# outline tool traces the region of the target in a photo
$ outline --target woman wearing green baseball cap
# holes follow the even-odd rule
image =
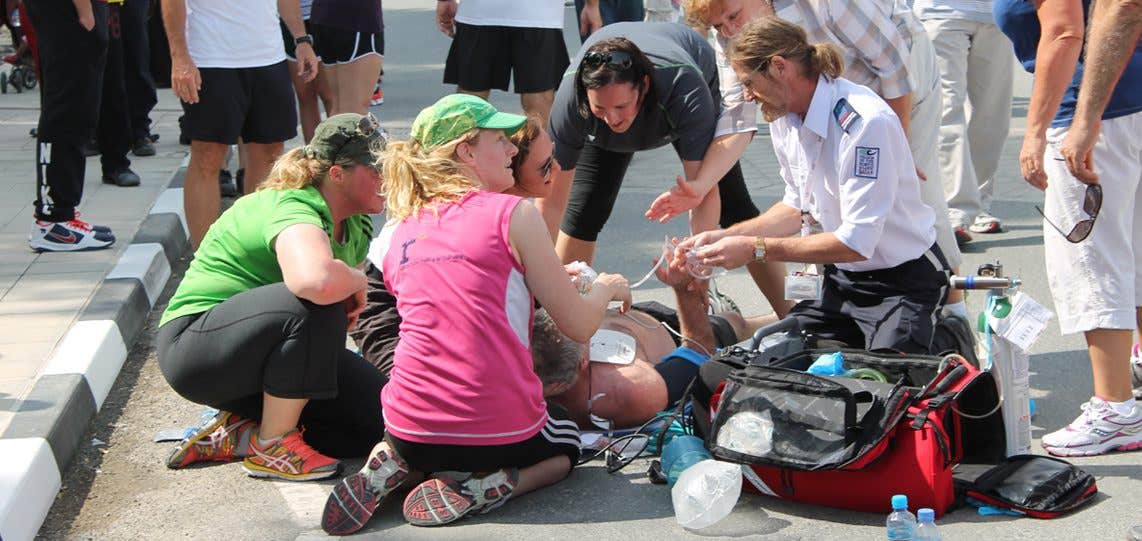
[[[157,347],[160,367],[171,388],[190,401],[221,410],[180,442],[167,461],[170,468],[180,468],[196,462],[244,460],[243,468],[250,476],[302,481],[334,476],[340,468],[336,457],[363,456],[383,433],[378,393],[386,381],[369,362],[344,347],[347,329],[353,325],[365,301],[366,277],[359,269],[373,232],[369,215],[385,210],[378,167],[384,136],[372,115],[347,114],[332,116],[317,126],[311,143],[282,155],[258,191],[240,199],[211,226],[161,320]],[[303,441],[298,425],[306,427]]]
[[[448,95],[422,111],[413,123],[411,141],[389,143],[384,160],[385,190],[389,219],[397,222],[380,262],[385,284],[395,297],[402,322],[390,380],[381,393],[386,432],[361,471],[336,484],[323,512],[322,529],[331,534],[349,534],[363,527],[384,497],[416,473],[453,472],[449,477],[432,477],[415,487],[404,501],[404,516],[412,525],[444,525],[468,514],[491,511],[514,496],[557,482],[568,474],[579,457],[578,428],[562,409],[544,402],[542,385],[533,370],[529,342],[535,301],[542,303],[565,335],[584,343],[597,331],[609,302],[620,301],[628,309],[631,294],[625,277],[602,273],[588,293],[580,296],[556,257],[549,234],[537,209],[529,201],[502,192],[513,185],[511,162],[518,149],[507,139],[525,123],[525,117],[502,113],[477,96]]]

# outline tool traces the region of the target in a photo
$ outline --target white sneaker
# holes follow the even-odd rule
[[[969,228],[970,232],[984,234],[998,233],[1002,231],[1002,226],[1000,220],[986,212],[981,212],[975,219]]]
[[[1121,416],[1106,401],[1093,397],[1080,407],[1084,412],[1069,425],[1058,431],[1045,435],[1042,439],[1042,446],[1048,453],[1058,456],[1088,456],[1099,455],[1114,450],[1128,451],[1142,448],[1142,406],[1136,404],[1129,416]]]
[[[50,251],[54,252],[96,250],[110,247],[115,241],[114,235],[106,228],[97,229],[92,225],[78,219],[67,222],[49,222],[34,220],[29,238],[29,245],[32,250],[39,252]]]

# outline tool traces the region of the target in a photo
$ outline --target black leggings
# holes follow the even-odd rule
[[[595,242],[612,211],[633,153],[609,151],[593,145],[585,145],[580,154],[576,167],[568,203],[561,225],[562,232],[576,239]],[[752,201],[746,187],[740,163],[736,163],[717,184],[721,199],[720,226],[726,227],[759,215],[760,211]]]
[[[304,440],[320,452],[339,458],[365,456],[384,434],[379,393],[387,380],[367,361],[345,348],[347,317],[343,304],[319,305],[297,298],[281,283],[255,288],[236,295],[201,314],[185,316],[168,322],[159,329],[157,350],[161,371],[172,388],[187,400],[254,419],[261,419],[263,392],[279,398],[309,398],[298,423],[305,427]]]

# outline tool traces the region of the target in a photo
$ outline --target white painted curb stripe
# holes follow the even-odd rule
[[[41,375],[64,374],[84,374],[95,400],[96,411],[98,411],[109,392],[127,356],[128,351],[116,322],[109,320],[77,321],[64,337]]]
[[[48,441],[42,438],[20,438],[16,439],[0,439],[0,495],[0,537],[8,541],[29,541],[34,538],[47,515],[61,486],[61,475]]]
[[[183,188],[168,188],[160,194],[149,214],[170,213],[177,214],[183,227],[183,233],[189,238],[187,222],[185,216],[183,202]]]
[[[161,244],[157,243],[130,244],[120,257],[119,261],[104,279],[129,278],[136,278],[142,283],[149,302],[149,306],[153,307],[171,275],[171,269]]]

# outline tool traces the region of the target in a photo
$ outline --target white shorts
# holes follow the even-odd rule
[[[1090,235],[1083,242],[1071,243],[1047,223],[1043,223],[1046,270],[1061,330],[1065,334],[1100,329],[1136,329],[1136,308],[1142,304],[1142,190],[1142,111],[1130,115],[1102,121],[1100,136],[1093,153],[1094,166],[1103,189],[1103,202]],[[1044,169],[1048,177],[1044,213],[1066,234],[1079,221],[1089,218],[1082,208],[1087,186],[1070,175],[1059,148],[1069,128],[1050,128],[1046,134],[1048,144],[1044,159]]]

